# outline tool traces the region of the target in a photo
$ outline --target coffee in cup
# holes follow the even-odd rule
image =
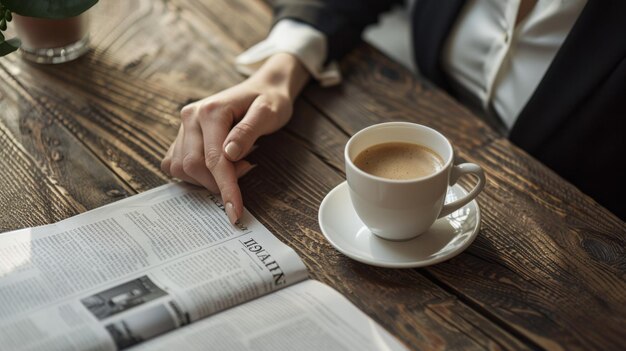
[[[442,158],[432,150],[425,146],[413,143],[399,142],[389,142],[371,146],[361,152],[355,157],[354,162],[355,166],[367,173],[378,177],[401,180],[420,178],[438,172],[444,165]]]
[[[464,206],[475,198],[483,188],[485,183],[485,176],[481,167],[472,163],[454,164],[454,155],[452,145],[443,135],[431,128],[413,123],[399,122],[390,122],[371,126],[360,131],[351,137],[345,148],[346,175],[351,201],[358,216],[371,232],[381,238],[398,241],[411,239],[427,231],[437,219],[448,215]],[[454,185],[461,176],[467,174],[473,174],[479,181],[467,195],[450,203],[444,203],[449,186]]]

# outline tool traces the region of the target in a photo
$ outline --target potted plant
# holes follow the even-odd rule
[[[88,35],[86,11],[98,2],[98,0],[0,0],[0,56],[6,55],[21,47],[23,55],[26,59],[42,63],[56,63],[65,62],[76,58],[88,50]],[[4,32],[7,27],[11,21],[19,38],[6,39]]]

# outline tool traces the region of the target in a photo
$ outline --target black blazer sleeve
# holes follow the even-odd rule
[[[326,35],[328,42],[328,54],[327,61],[340,58],[352,49],[360,42],[361,34],[365,27],[377,21],[379,14],[390,9],[394,4],[401,4],[403,0],[277,0],[272,2],[274,13],[274,23],[282,19],[292,19],[309,24]]]

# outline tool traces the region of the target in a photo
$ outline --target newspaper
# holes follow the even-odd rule
[[[170,184],[53,224],[0,234],[0,348],[10,350],[122,350],[138,345],[142,349],[171,349],[177,347],[205,349],[209,341],[214,349],[262,349],[278,340],[277,330],[290,330],[287,342],[294,342],[302,349],[360,349],[403,349],[402,345],[336,292],[320,283],[308,281],[306,268],[295,252],[276,238],[246,210],[236,227],[229,223],[220,198],[198,188],[183,184]],[[258,338],[264,339],[262,348],[258,344]],[[224,326],[217,330],[211,329],[216,325]]]

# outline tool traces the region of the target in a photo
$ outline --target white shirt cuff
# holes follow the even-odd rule
[[[323,86],[332,86],[340,83],[342,79],[340,71],[336,62],[331,62],[325,66],[323,65],[327,55],[327,40],[324,34],[307,24],[287,19],[282,19],[273,28],[266,39],[253,46],[235,58],[236,70],[245,75],[251,75],[271,56],[278,53],[288,53],[297,57],[314,78]]]

